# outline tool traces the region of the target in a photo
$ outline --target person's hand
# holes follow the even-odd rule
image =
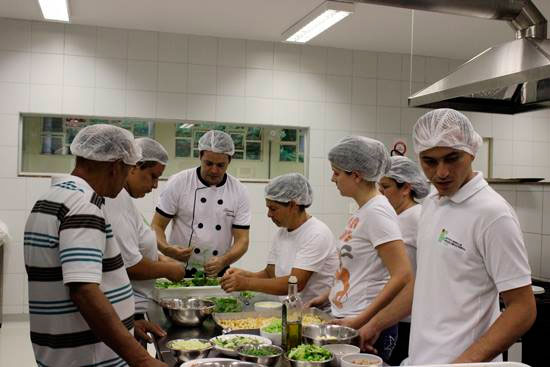
[[[377,354],[378,352],[374,347],[374,345],[378,339],[380,335],[380,331],[376,330],[376,329],[368,323],[359,329],[360,343],[359,345],[361,350],[368,353],[372,353]]]
[[[172,258],[183,262],[187,262],[191,256],[193,251],[193,248],[189,247],[184,247],[171,245],[167,247],[166,247],[163,252],[168,256]]]
[[[347,318],[339,319],[333,319],[328,322],[330,324],[339,325],[349,327],[355,329],[359,329],[361,325],[360,324],[356,318],[348,317]]]
[[[149,332],[153,334],[158,337],[163,337],[167,335],[165,331],[158,325],[149,321],[145,320],[135,320],[134,325],[134,333],[135,337],[150,343],[154,340],[148,335]]]
[[[225,264],[222,258],[223,257],[213,256],[205,263],[204,268],[206,275],[210,277],[217,277],[218,273],[224,269],[225,265]]]
[[[227,276],[232,275],[244,275],[244,270],[237,268],[230,267],[226,272],[225,271],[224,278],[227,274]]]
[[[186,273],[185,268],[185,264],[175,261],[173,263],[169,261],[170,267],[170,272],[166,274],[166,278],[173,282],[177,282],[183,279],[184,278]]]
[[[130,364],[129,363],[130,367],[167,367],[169,366],[165,363],[152,357],[138,364]]]
[[[323,294],[312,299],[304,305],[304,308],[309,309],[307,308],[315,307],[323,305],[326,301],[326,298]]]
[[[221,286],[224,291],[228,293],[238,291],[242,291],[247,290],[248,280],[247,278],[242,276],[238,274],[226,274],[221,278]]]
[[[158,257],[158,261],[161,262],[170,262],[174,263],[178,262],[179,263],[178,261],[170,257],[163,255],[159,253]]]

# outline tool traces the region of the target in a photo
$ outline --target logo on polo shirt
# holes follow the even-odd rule
[[[438,242],[444,245],[448,245],[460,250],[465,251],[467,251],[466,250],[463,245],[459,242],[449,237],[448,232],[445,228],[443,228],[440,233],[438,238]]]
[[[234,210],[228,208],[224,208],[223,210],[226,216],[232,217],[236,217],[235,216]]]

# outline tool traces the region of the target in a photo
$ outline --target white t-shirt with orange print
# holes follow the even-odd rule
[[[355,316],[367,308],[389,280],[389,273],[378,254],[376,247],[385,243],[402,239],[397,216],[387,198],[382,195],[377,195],[361,207],[351,216],[345,229],[339,239],[339,268],[336,274],[336,280],[329,297],[331,302],[331,311],[334,317],[346,317]]]

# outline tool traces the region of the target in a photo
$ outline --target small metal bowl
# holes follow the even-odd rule
[[[339,325],[322,324],[320,325],[312,325],[304,326],[302,332],[302,338],[304,343],[317,345],[336,344],[349,344],[358,346],[359,340],[359,335],[357,330],[347,327]]]
[[[323,361],[302,361],[290,359],[287,352],[286,354],[285,352],[284,357],[289,363],[291,367],[330,367],[334,358],[334,354],[330,359]]]
[[[258,363],[270,367],[275,366],[284,352],[282,348],[275,345],[267,344],[262,344],[258,345],[247,345],[239,347],[236,350],[238,354],[240,359],[244,361]],[[258,356],[246,354],[242,353],[246,350],[255,349],[256,350],[261,348],[268,348],[273,351],[272,354],[264,356]]]
[[[209,352],[213,347],[212,343],[206,339],[175,339],[166,343],[166,347],[171,350],[172,354],[178,361],[185,362],[199,358],[203,358],[207,356]],[[202,349],[192,350],[185,350],[174,348],[174,344],[181,340],[196,340],[203,343],[208,344],[208,347]]]
[[[199,325],[210,315],[211,315],[215,307],[215,303],[212,301],[196,298],[189,297],[185,298],[162,298],[159,303],[162,307],[165,315],[169,320],[178,325],[183,326],[195,326]]]

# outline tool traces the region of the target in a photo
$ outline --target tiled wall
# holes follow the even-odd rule
[[[310,212],[323,220],[337,233],[342,229],[350,209],[350,200],[341,198],[331,182],[326,153],[337,140],[348,134],[368,135],[389,144],[400,138],[409,142],[413,123],[425,110],[406,108],[410,87],[416,90],[438,79],[461,63],[455,60],[417,56],[413,57],[412,84],[409,80],[410,57],[404,55],[220,38],[0,19],[0,158],[0,219],[9,225],[14,242],[7,247],[4,265],[4,313],[27,312],[26,279],[23,261],[22,241],[25,219],[37,197],[47,190],[49,178],[17,178],[18,116],[19,112],[54,113],[171,119],[182,118],[217,121],[310,127],[309,177],[317,197]],[[485,114],[469,114],[482,135],[494,137],[496,157],[494,169],[497,176],[546,175],[550,166],[543,154],[549,149],[550,134],[545,113],[507,118]],[[247,184],[250,192],[253,212],[250,250],[238,264],[253,270],[262,267],[275,227],[266,217],[262,184]],[[533,217],[541,222],[542,192],[529,193],[529,201],[522,192],[508,190],[507,195],[517,201],[527,227]],[[539,231],[530,227],[526,236],[533,256],[543,253],[543,228],[541,223]],[[159,190],[137,202],[146,218],[151,218]]]

